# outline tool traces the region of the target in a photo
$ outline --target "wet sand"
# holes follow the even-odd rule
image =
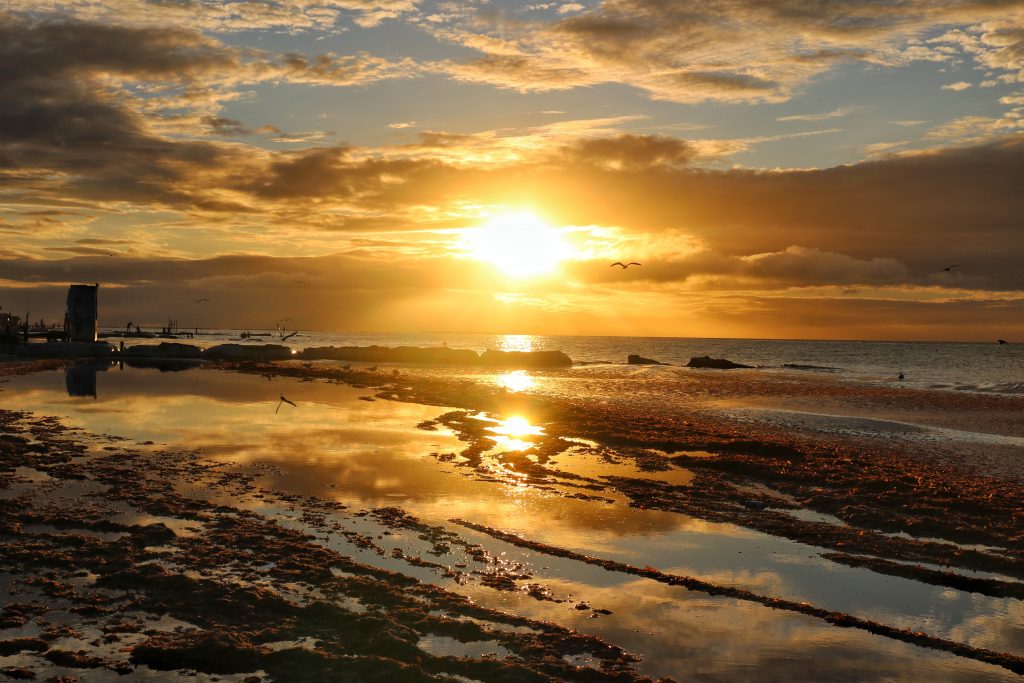
[[[936,428],[1015,439],[1019,425],[996,418],[1021,410],[1020,399],[866,388],[848,396],[828,383],[764,382],[757,398],[743,395],[758,379],[742,375],[639,372],[624,379],[597,368],[530,374],[531,387],[516,388],[515,373],[465,375],[401,367],[398,374],[343,371],[333,363],[228,364],[180,373],[119,375],[117,401],[57,398],[45,374],[18,379],[28,366],[0,365],[9,382],[0,386],[0,507],[4,542],[0,577],[12,603],[0,616],[0,670],[11,676],[61,676],[265,680],[782,680],[814,672],[819,680],[1013,680],[1023,672],[1024,503],[1014,468],[1014,442],[995,456],[968,434],[960,463],[926,435]],[[899,441],[873,423],[780,420],[785,415],[842,415],[843,419],[912,423]],[[273,416],[279,392],[299,405]],[[666,391],[688,399],[650,409]],[[12,411],[11,395],[35,414]]]

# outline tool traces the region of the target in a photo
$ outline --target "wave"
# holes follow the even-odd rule
[[[841,372],[842,368],[826,366],[822,366],[807,364],[785,363],[781,367],[788,369],[795,370],[819,372]]]
[[[1017,395],[1024,395],[1024,382],[1006,382],[1008,383],[986,384],[977,385],[967,384],[962,384],[954,387],[956,390],[989,393],[993,393]]]

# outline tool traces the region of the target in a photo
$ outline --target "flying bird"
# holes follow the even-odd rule
[[[640,266],[643,264],[636,262],[623,263],[621,262],[616,262],[609,265],[609,267],[619,266],[623,269],[626,269],[631,266]]]
[[[957,264],[954,264],[941,269],[945,272],[949,272],[953,269],[959,267]]]
[[[274,413],[277,414],[279,410],[283,403],[287,403],[292,406],[296,408],[296,404],[285,397],[281,393],[279,403]]]
[[[192,300],[196,303],[207,302],[210,300],[207,298],[198,298],[200,299],[196,299]]]
[[[1006,340],[1002,339],[998,339],[997,341],[999,345],[1007,344],[1009,343]]]

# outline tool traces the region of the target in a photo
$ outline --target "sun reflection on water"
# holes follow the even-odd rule
[[[495,381],[498,386],[512,392],[519,392],[534,388],[536,384],[535,380],[522,370],[517,370],[501,374],[496,377]]]
[[[523,416],[511,416],[503,420],[498,421],[494,426],[486,428],[494,435],[486,437],[494,441],[496,445],[506,450],[517,451],[523,451],[533,447],[535,443],[524,437],[538,436],[544,433],[543,427],[533,425]]]
[[[497,339],[497,346],[499,351],[530,352],[534,350],[534,337],[530,335],[513,335],[500,335]]]

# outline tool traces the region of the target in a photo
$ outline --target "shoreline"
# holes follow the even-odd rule
[[[398,506],[357,510],[313,495],[295,496],[265,488],[258,476],[177,447],[139,446],[62,427],[58,421],[3,412],[4,494],[0,499],[6,536],[20,549],[10,556],[30,578],[41,567],[56,575],[54,584],[25,583],[41,600],[79,600],[130,655],[96,652],[71,657],[44,628],[21,643],[23,660],[38,667],[37,651],[62,672],[93,665],[101,668],[190,666],[211,675],[252,671],[257,664],[267,680],[281,680],[312,662],[336,674],[352,643],[303,641],[324,636],[309,610],[323,616],[286,584],[311,583],[318,595],[352,598],[351,575],[383,605],[384,631],[407,634],[429,622],[434,633],[461,642],[494,642],[523,659],[517,665],[557,680],[623,680],[651,680],[635,668],[636,659],[608,641],[518,615],[467,604],[463,595],[421,587],[443,610],[541,632],[533,638],[511,638],[488,626],[468,640],[462,626],[410,617],[396,593],[379,593],[381,583],[397,582],[409,591],[408,573],[427,572],[450,581],[524,594],[545,604],[562,599],[529,570],[444,527],[423,523]],[[471,479],[496,481],[495,464],[516,473],[520,485],[579,500],[622,500],[631,508],[726,524],[813,546],[826,561],[974,594],[1020,601],[1024,564],[1024,497],[1011,481],[964,472],[902,446],[781,430],[715,413],[717,396],[706,396],[684,414],[649,415],[643,401],[601,402],[558,392],[518,393],[463,377],[419,368],[402,368],[398,376],[290,362],[203,364],[198,372],[223,372],[350,385],[371,392],[367,399],[438,406],[448,410],[415,426],[425,432],[449,430],[461,445],[433,456]],[[1018,673],[1024,670],[1020,654],[993,651],[858,617],[792,601],[801,613],[842,626],[861,624],[873,633],[991,663]],[[457,667],[447,656],[423,659],[423,643],[406,634],[391,644],[412,658],[380,663],[389,656],[368,643],[357,657],[414,678],[442,670],[491,676],[511,674],[478,651]],[[530,449],[490,455],[488,424],[475,417],[482,412],[501,415],[523,412],[544,428]],[[101,482],[116,493],[89,492],[87,508],[27,507],[33,490],[50,485],[25,479],[29,469],[60,483]],[[119,613],[163,605],[173,617],[202,628],[181,634],[144,624],[135,631],[118,631]],[[469,520],[450,520],[458,526],[544,554],[567,552],[537,537],[530,539]],[[352,555],[327,550],[321,540],[338,535],[371,555],[406,564],[410,571],[384,573]],[[623,464],[649,476],[592,476],[566,468],[571,457]],[[173,604],[176,595],[212,596],[229,578],[242,586],[217,608]],[[125,523],[104,507],[110,500],[123,502],[159,521]],[[87,597],[88,585],[138,594],[123,606]],[[0,364],[0,376],[62,367],[62,363]],[[259,619],[250,611],[267,599],[274,608],[260,629],[241,629],[241,619]],[[267,506],[293,510],[295,530],[264,515]],[[390,535],[419,537],[420,551],[388,548]],[[582,653],[598,658],[582,670],[551,664]],[[208,487],[220,497],[198,499],[177,489],[187,481],[190,490]],[[840,520],[839,525],[794,516],[803,509]],[[758,592],[760,604],[786,606],[784,597]],[[660,581],[673,574],[647,567],[638,576]],[[730,596],[736,588],[705,581],[712,594]],[[688,472],[685,485],[655,477]],[[745,383],[738,378],[717,389],[737,392]],[[324,574],[323,565],[344,567],[342,577]],[[601,619],[600,609],[583,602],[582,612]],[[466,553],[468,569],[445,556]],[[201,578],[181,580],[192,564]],[[240,610],[231,623],[220,609]],[[304,627],[280,630],[292,618]],[[539,376],[559,378],[564,371],[544,371]],[[278,594],[257,598],[264,585]],[[83,587],[75,571],[89,573]],[[261,535],[285,545],[277,549]]]

